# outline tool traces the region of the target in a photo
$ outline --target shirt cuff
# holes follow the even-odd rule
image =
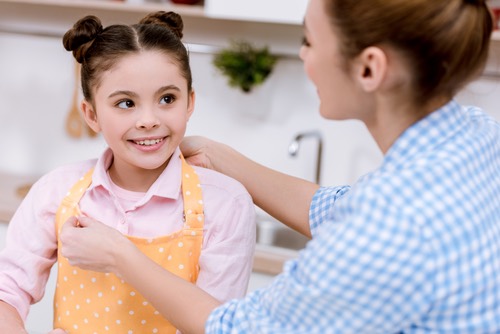
[[[320,226],[330,217],[336,201],[350,191],[351,187],[349,186],[338,186],[336,187],[320,187],[314,195],[311,204],[309,212],[310,229],[313,237]]]
[[[218,334],[223,333],[228,333],[231,331],[233,319],[238,300],[234,299],[221,305],[213,310],[210,314],[205,324],[205,334],[214,333]]]

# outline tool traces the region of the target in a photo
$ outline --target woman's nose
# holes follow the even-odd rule
[[[153,109],[145,109],[140,112],[140,115],[138,121],[137,119],[136,127],[142,129],[152,129],[157,127],[161,124],[160,123],[159,119]]]
[[[299,50],[299,57],[303,62],[304,60],[304,58],[306,50],[306,46],[304,45],[302,45]]]

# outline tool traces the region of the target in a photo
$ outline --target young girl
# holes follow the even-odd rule
[[[82,221],[84,228],[78,229],[67,223],[62,230],[63,252],[81,266],[117,273],[139,290],[185,333],[500,333],[500,124],[478,108],[459,105],[452,97],[482,70],[487,60],[493,18],[484,0],[310,0],[305,19],[305,38],[301,53],[306,72],[317,88],[322,116],[332,120],[357,119],[364,123],[385,156],[382,165],[350,186],[324,187],[271,170],[248,159],[226,145],[201,138],[187,138],[181,147],[187,158],[236,178],[245,185],[258,205],[288,225],[313,237],[297,259],[290,261],[269,287],[252,292],[245,298],[222,304],[202,291],[155,265],[118,233],[108,233],[109,227],[90,219]],[[113,253],[117,244],[124,252]],[[196,305],[196,317],[192,316],[192,306]],[[190,303],[181,297],[190,294]]]
[[[76,216],[84,215],[108,222],[110,226],[124,235],[154,262],[185,280],[195,284],[221,301],[244,296],[251,271],[255,237],[254,206],[248,193],[238,182],[217,172],[187,165],[178,147],[185,133],[187,123],[193,112],[195,100],[187,50],[181,41],[183,24],[180,16],[174,13],[159,12],[148,16],[135,26],[115,25],[103,28],[99,19],[91,16],[81,19],[63,37],[64,46],[82,66],[83,114],[87,123],[93,130],[102,134],[109,147],[98,160],[87,161],[59,168],[43,177],[34,185],[9,224],[6,248],[0,255],[0,333],[20,333],[30,305],[41,299],[51,266],[58,261],[58,274],[54,308],[54,326],[73,333],[175,333],[176,329],[162,317],[140,293],[115,275],[82,270],[71,265],[60,253],[59,230],[68,219],[74,224]]]

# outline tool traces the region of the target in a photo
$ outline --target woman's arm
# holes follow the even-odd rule
[[[60,236],[62,244],[62,255],[67,257],[70,263],[83,269],[104,272],[113,272],[135,288],[168,320],[183,333],[204,333],[205,323],[209,315],[221,303],[199,288],[162,268],[141,252],[125,237],[118,231],[90,218],[80,217],[78,221],[80,227],[76,227],[76,218],[70,218],[63,227]]]
[[[186,159],[192,164],[216,170],[237,180],[244,185],[257,205],[272,216],[297,231],[307,236],[311,236],[309,224],[309,209],[313,196],[320,185],[276,171],[261,165],[251,160],[230,147],[221,143],[197,136],[192,136],[184,139],[180,147]]]

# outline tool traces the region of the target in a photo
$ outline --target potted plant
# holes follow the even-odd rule
[[[278,57],[270,53],[267,47],[257,48],[245,41],[233,41],[228,48],[223,49],[214,56],[213,63],[216,68],[224,75],[228,77],[228,84],[232,87],[236,87],[241,89],[245,93],[251,92],[254,87],[262,84],[271,73]]]

